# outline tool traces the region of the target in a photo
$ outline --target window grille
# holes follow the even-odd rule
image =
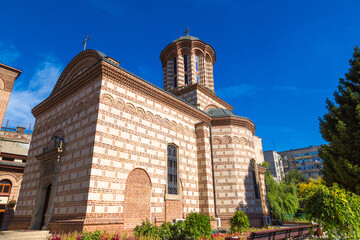
[[[167,149],[168,155],[167,153],[168,166],[168,170],[167,189],[167,193],[177,195],[178,193],[178,184],[177,177],[178,179],[177,166],[177,147],[173,145],[168,145],[168,151]]]

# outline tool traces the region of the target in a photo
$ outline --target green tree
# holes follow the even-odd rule
[[[275,181],[270,171],[268,169],[265,175],[265,179],[267,187],[267,194],[269,202],[271,215],[276,218],[282,221],[287,220],[287,216],[295,214],[299,206],[298,196],[297,192],[297,188],[294,183],[286,184],[284,181],[279,183]]]
[[[328,98],[326,102],[328,111],[320,120],[320,131],[323,137],[330,144],[321,146],[319,153],[320,157],[324,160],[324,166],[323,170],[325,183],[329,186],[332,186],[334,182],[338,183],[341,187],[360,195],[360,105],[360,51],[358,47],[355,47],[353,57],[350,61],[350,65],[349,72],[345,74],[345,79],[340,78],[338,88],[334,95],[335,103],[331,102]]]
[[[232,217],[230,222],[231,224],[231,231],[234,232],[239,232],[241,233],[246,230],[249,229],[250,226],[248,217],[245,212],[241,211],[236,211]]]
[[[304,209],[306,212],[309,219],[314,221],[319,224],[330,240],[331,239],[360,239],[360,196],[340,188],[335,182],[331,188],[324,185],[321,179],[317,180],[312,180],[307,183],[301,183],[299,186],[299,195],[301,200],[304,204]]]
[[[208,238],[210,237],[211,229],[210,217],[202,213],[198,213],[192,212],[188,214],[185,220],[184,225],[185,239],[190,239],[194,240],[199,239],[203,239],[203,237]]]
[[[297,185],[299,183],[307,181],[307,178],[300,172],[295,169],[293,169],[287,173],[284,180],[285,184],[293,184]]]

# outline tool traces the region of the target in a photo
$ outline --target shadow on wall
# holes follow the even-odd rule
[[[262,215],[263,215],[261,198],[260,189],[259,179],[257,167],[255,160],[251,159],[248,166],[247,170],[247,174],[244,180],[244,185],[245,189],[243,201],[239,202],[239,204],[236,210],[239,211],[244,211],[247,215],[249,219],[250,225],[252,227],[262,227]]]

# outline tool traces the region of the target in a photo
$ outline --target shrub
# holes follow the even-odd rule
[[[160,239],[167,240],[172,239],[172,231],[171,233],[172,224],[169,222],[164,222],[158,229],[158,236]]]
[[[152,223],[147,219],[146,221],[142,221],[142,224],[135,227],[133,230],[134,235],[137,237],[145,236],[146,237],[154,237],[152,238],[158,237],[158,232],[159,230],[157,226]]]
[[[360,239],[360,196],[346,191],[335,184],[331,187],[327,187],[321,179],[317,180],[312,180],[308,183],[303,183],[299,185],[299,194],[304,205],[304,209],[309,219],[318,223],[326,233],[329,239]]]
[[[101,231],[98,230],[92,233],[93,232],[83,232],[83,234],[81,238],[81,240],[101,240]]]
[[[236,211],[238,212],[235,212],[231,219],[231,231],[234,232],[241,232],[241,233],[249,228],[249,220],[245,212],[241,211]]]
[[[185,227],[184,225],[185,238],[188,239],[193,239],[193,240],[197,239],[201,239],[202,237],[209,238],[210,238],[211,226],[209,217],[201,213],[191,213],[186,217],[185,222]]]
[[[171,225],[171,239],[174,240],[181,240],[186,238],[184,228],[185,228],[185,224],[184,221],[179,221]]]

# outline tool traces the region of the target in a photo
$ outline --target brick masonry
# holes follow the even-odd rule
[[[5,114],[10,96],[15,80],[19,77],[22,72],[22,71],[19,70],[0,63],[0,126],[1,128],[2,124]]]
[[[218,122],[211,128],[213,119],[203,111],[208,104],[216,104],[220,108],[233,108],[215,95],[196,98],[200,105],[200,109],[173,96],[120,67],[116,61],[97,51],[87,50],[76,56],[67,66],[60,77],[50,97],[33,109],[36,122],[25,172],[15,219],[11,225],[11,229],[39,228],[44,217],[44,227],[54,231],[70,231],[86,229],[130,230],[143,219],[148,219],[156,224],[183,218],[192,211],[204,213],[211,216],[223,218],[225,223],[237,208],[244,210],[253,217],[251,221],[256,225],[261,224],[261,216],[268,213],[265,207],[266,192],[261,188],[261,198],[255,200],[253,177],[249,168],[251,159],[258,163],[256,152],[263,150],[261,144],[255,144],[254,124],[247,120],[224,119],[226,126],[220,126]],[[177,147],[177,194],[170,194],[167,190],[168,170],[167,148],[169,144]],[[65,145],[64,150],[55,157],[43,150],[53,136],[61,136]],[[48,208],[44,214],[42,206],[46,197],[45,189],[52,184]],[[207,72],[206,85],[212,87],[212,65]],[[256,169],[256,178],[260,186],[264,186],[262,172]],[[200,85],[198,96],[204,90]],[[211,58],[213,64],[215,60],[215,52]]]

